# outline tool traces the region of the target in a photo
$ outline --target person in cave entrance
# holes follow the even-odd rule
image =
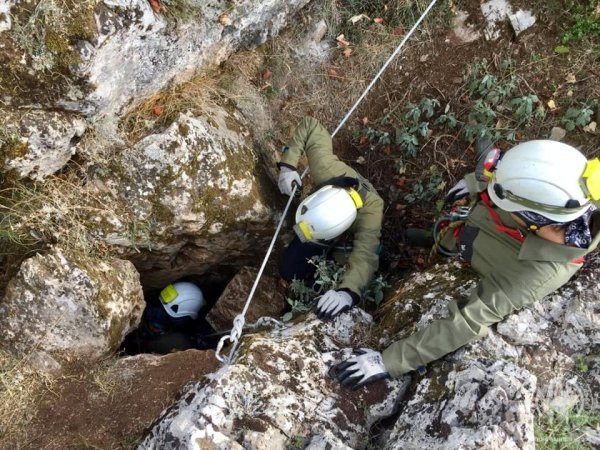
[[[214,336],[215,331],[206,321],[203,317],[199,318],[201,310],[207,305],[202,290],[193,283],[180,281],[168,285],[161,291],[157,298],[151,298],[148,302],[139,327],[126,337],[123,347],[126,354],[132,355],[142,353],[149,353],[166,354],[175,351],[190,349],[204,349],[215,348],[221,336]]]
[[[315,191],[300,203],[296,213],[295,237],[285,251],[279,269],[281,278],[286,282],[291,282],[294,278],[307,281],[313,278],[315,267],[307,262],[312,256],[323,255],[347,266],[338,289],[327,290],[319,299],[315,311],[320,319],[329,320],[357,304],[363,291],[370,281],[379,265],[380,242],[384,203],[370,182],[332,153],[332,137],[316,118],[306,117],[300,121],[290,142],[283,150],[283,154],[278,165],[280,170],[278,185],[283,194],[292,195],[294,186],[303,186],[296,168],[302,154],[306,154],[312,179],[316,186]]]

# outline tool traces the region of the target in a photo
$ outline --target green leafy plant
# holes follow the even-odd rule
[[[537,418],[534,427],[536,446],[537,450],[553,450],[557,449],[586,450],[591,448],[582,441],[586,433],[586,428],[596,428],[600,423],[600,416],[596,412],[586,411],[577,411],[571,410],[561,413],[552,413]]]
[[[283,316],[282,321],[288,321],[298,314],[303,314],[312,310],[315,306],[318,297],[331,289],[337,289],[341,283],[345,268],[334,261],[321,256],[316,256],[308,260],[308,263],[316,267],[312,283],[296,279],[292,280],[289,287],[290,293],[286,300],[292,309]],[[362,298],[367,303],[371,303],[376,306],[381,303],[384,297],[383,290],[388,286],[383,276],[379,275],[372,280],[362,292]]]
[[[572,23],[566,28],[561,37],[561,42],[565,44],[574,41],[578,41],[589,35],[600,35],[600,16],[598,0],[588,0],[588,2],[578,2],[570,1],[569,7],[572,19]]]
[[[425,182],[420,179],[415,182],[412,187],[412,192],[405,195],[404,199],[409,203],[423,200],[427,201],[431,200],[444,188],[445,184],[442,177],[438,172],[436,167],[433,165],[429,172],[430,174],[428,180]]]
[[[520,84],[520,78],[514,74],[514,62],[509,59],[500,62],[500,74],[494,74],[489,71],[487,61],[483,59],[472,64],[467,69],[467,99],[471,101],[468,112],[468,120],[463,129],[463,135],[466,141],[471,142],[481,138],[497,141],[502,139],[513,142],[516,140],[517,129],[530,126],[537,119],[542,120],[546,115],[546,109],[536,94],[516,95]]]
[[[379,275],[371,280],[364,293],[363,294],[363,299],[367,302],[369,302],[377,306],[383,301],[384,297],[384,289],[390,286],[385,280],[384,275]]]
[[[290,283],[290,295],[286,300],[293,309],[282,316],[284,321],[289,321],[294,315],[306,313],[313,309],[316,302],[316,298],[331,289],[335,289],[338,287],[345,269],[337,264],[335,261],[329,260],[322,256],[316,256],[308,260],[308,263],[315,266],[314,280],[310,286],[301,280],[295,279]]]
[[[564,115],[560,119],[561,123],[567,131],[571,131],[575,129],[576,126],[583,126],[587,125],[590,121],[593,113],[593,111],[588,105],[584,104],[580,108],[574,107],[569,107]]]
[[[581,356],[577,358],[576,363],[576,367],[579,373],[587,373],[589,369],[587,362],[587,359],[583,356]]]

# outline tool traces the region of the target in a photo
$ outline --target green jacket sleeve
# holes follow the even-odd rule
[[[505,270],[501,267],[483,277],[467,299],[457,302],[451,302],[448,306],[449,314],[447,318],[436,320],[423,329],[406,338],[393,343],[382,353],[384,364],[392,376],[396,377],[436,360],[481,337],[486,335],[489,327],[505,318],[510,314],[541,299],[563,285],[577,269],[577,265],[570,265],[565,269],[565,264],[545,263],[539,265],[526,261],[523,265],[515,264]]]
[[[372,186],[353,169],[340,160],[337,156],[333,154],[331,137],[329,133],[315,118],[306,117],[301,120],[296,129],[293,137],[284,151],[281,160],[282,164],[296,168],[301,155],[305,152],[308,159],[308,163],[314,183],[317,185],[338,176],[346,176],[358,178],[368,186],[366,197],[362,208],[358,210],[357,218],[351,228],[353,235],[353,248],[348,259],[348,266],[341,283],[340,288],[347,289],[360,296],[361,290],[369,281],[378,267],[378,253],[383,215],[383,202]]]
[[[376,194],[370,191],[367,196],[367,200],[362,208],[358,210],[357,218],[352,228],[354,235],[352,251],[348,259],[347,268],[340,286],[341,289],[348,289],[360,296],[362,288],[368,284],[378,267],[379,259],[378,251],[379,251],[383,213],[383,200]]]
[[[327,130],[322,126],[318,120],[310,117],[306,117],[301,120],[296,129],[293,137],[284,150],[281,160],[282,164],[296,168],[299,160],[304,151],[308,159],[308,163],[315,185],[320,184],[334,177],[339,176],[346,175],[350,177],[357,177],[356,171],[341,161],[333,153],[331,136]]]

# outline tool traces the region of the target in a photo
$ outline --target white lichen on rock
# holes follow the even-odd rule
[[[79,254],[65,252],[58,248],[53,248],[48,254],[31,257],[23,263],[17,275],[9,284],[0,307],[0,323],[3,331],[0,340],[4,346],[22,356],[41,351],[58,362],[75,360],[94,361],[117,350],[126,334],[138,325],[145,305],[138,274],[131,262],[119,260],[102,261]]]
[[[339,327],[330,327],[312,316],[304,322],[291,326],[282,332],[276,331],[266,334],[249,335],[244,338],[237,358],[232,365],[223,367],[206,383],[198,383],[189,387],[183,394],[180,402],[166,410],[140,445],[140,449],[177,448],[203,448],[203,444],[215,448],[236,448],[236,442],[251,442],[254,449],[282,449],[294,443],[294,438],[313,443],[311,448],[321,448],[318,442],[327,442],[335,448],[356,447],[361,437],[366,434],[370,411],[362,411],[356,401],[361,395],[372,396],[371,403],[385,402],[386,406],[372,410],[376,415],[384,411],[390,415],[406,387],[405,380],[388,382],[356,394],[344,389],[325,376],[328,366],[321,354],[324,333],[336,333]],[[358,324],[367,316],[342,314],[340,321],[352,317]],[[337,336],[332,334],[329,341],[337,341]]]

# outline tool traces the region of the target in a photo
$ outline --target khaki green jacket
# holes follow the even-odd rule
[[[600,240],[600,211],[595,212],[592,219],[592,230],[593,240],[589,248],[584,249],[562,245],[543,239],[517,225],[508,212],[494,208],[504,225],[520,230],[526,238],[523,243],[507,234],[496,229],[496,223],[483,203],[479,201],[475,205],[462,231],[457,249],[482,278],[467,300],[449,303],[450,317],[433,322],[424,329],[403,340],[393,343],[383,353],[384,364],[392,376],[398,376],[431,362],[486,334],[491,325],[500,321],[513,312],[538,300],[551,293],[566,283],[582,266],[577,260],[596,249]],[[473,194],[482,189],[469,182],[470,189]],[[463,243],[465,232],[472,239],[471,243]]]
[[[353,169],[341,161],[333,154],[331,137],[327,130],[315,118],[305,117],[300,122],[291,141],[284,150],[280,164],[295,168],[303,152],[307,154],[309,168],[315,185],[319,185],[335,177],[346,176],[357,178],[361,185],[361,196],[363,200],[363,207],[358,210],[356,219],[349,231],[353,234],[353,243],[351,252],[347,260],[347,267],[339,289],[349,289],[360,297],[362,288],[368,284],[378,267],[378,252],[380,244],[381,229],[383,216],[383,201],[371,184]]]

